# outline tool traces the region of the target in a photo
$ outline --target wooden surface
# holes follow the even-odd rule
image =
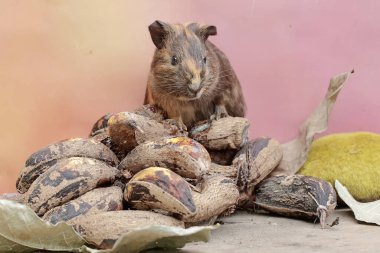
[[[300,220],[286,218],[264,214],[249,214],[245,212],[240,212],[229,217],[223,218],[224,224],[220,228],[212,232],[211,240],[207,243],[194,243],[186,245],[183,249],[176,251],[147,251],[153,253],[163,252],[194,253],[253,253],[257,252],[270,253],[280,252],[285,253],[303,253],[307,252],[320,253],[330,252],[339,253],[366,253],[379,252],[380,244],[378,237],[380,233],[380,226],[360,224],[354,219],[353,214],[349,209],[344,210],[339,210],[332,215],[330,222],[338,216],[340,217],[340,224],[336,226],[322,230],[319,225]]]

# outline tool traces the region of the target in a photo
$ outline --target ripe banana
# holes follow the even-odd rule
[[[31,207],[37,214],[41,216],[49,210],[55,207],[63,204],[71,200],[80,196],[96,187],[112,183],[120,172],[115,168],[110,166],[103,162],[95,159],[80,157],[74,157],[59,161],[34,181],[27,192],[24,195],[25,204]]]
[[[118,168],[128,177],[129,174],[133,175],[143,169],[156,166],[163,167],[170,169],[181,176],[188,179],[200,179],[208,170],[211,164],[211,160],[207,151],[201,144],[187,137],[165,137],[152,141],[148,141],[138,146],[134,149],[123,159]]]
[[[94,214],[102,212],[110,211],[123,210],[123,196],[122,189],[117,186],[110,186],[112,187],[97,188],[90,191],[77,198],[70,201],[60,206],[54,208],[45,213],[43,219],[50,222],[50,223],[55,224],[60,221],[68,221],[72,219],[81,215],[87,215]]]
[[[151,167],[141,171],[135,175],[133,177],[128,183],[125,189],[124,196],[125,199],[132,208],[143,210],[158,209],[182,216],[194,215],[196,211],[196,207],[194,204],[192,196],[192,192],[188,182],[175,173],[165,168],[155,167]]]
[[[36,179],[47,170],[54,165],[61,159],[72,157],[82,157],[93,158],[104,162],[112,166],[117,166],[119,161],[115,154],[106,146],[101,143],[91,139],[75,138],[77,139],[70,139],[55,143],[41,149],[30,156],[27,160],[24,167],[21,171],[16,184],[17,189],[19,193],[25,193]]]

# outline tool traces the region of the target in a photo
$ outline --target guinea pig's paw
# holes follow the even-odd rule
[[[181,119],[165,119],[165,124],[169,124],[174,126],[178,128],[179,131],[185,133],[183,132],[187,132],[187,127],[183,122]]]
[[[183,132],[187,132],[187,130],[188,130],[186,125],[182,122],[182,120],[181,120],[179,121],[178,122],[178,126],[180,131]]]
[[[219,105],[215,107],[215,113],[211,115],[210,119],[213,120],[218,120],[222,118],[228,117],[229,116],[225,107],[226,106],[221,106]]]

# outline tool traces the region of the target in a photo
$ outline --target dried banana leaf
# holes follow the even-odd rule
[[[97,250],[86,247],[84,239],[77,234],[72,227],[64,223],[59,223],[55,225],[51,225],[41,219],[27,206],[8,200],[0,200],[0,252],[32,252],[40,250],[49,251],[83,252],[88,253],[116,253],[120,252],[127,253],[136,253],[146,249],[161,248],[169,248],[173,249],[182,247],[189,242],[202,241],[207,242],[210,237],[210,231],[217,226],[202,226],[185,229],[173,227],[161,226],[151,226],[134,230],[122,236],[110,250]]]
[[[345,82],[353,71],[342,73],[331,78],[327,93],[324,98],[312,114],[304,121],[299,130],[299,133],[297,138],[287,143],[282,144],[283,152],[283,159],[275,170],[271,174],[271,176],[282,175],[293,175],[299,170],[306,160],[309,150],[315,134],[324,132],[327,129],[329,116],[335,102]]]
[[[83,246],[85,242],[74,230],[72,227],[64,223],[60,223],[56,225],[51,225],[42,220],[27,206],[8,200],[0,200],[0,252],[31,252],[37,250],[72,251]]]
[[[349,192],[346,187],[344,187],[337,179],[335,182],[335,187],[337,192],[339,196],[352,210],[355,216],[355,219],[359,221],[363,221],[367,223],[376,223],[374,224],[380,225],[380,200],[364,203],[356,201]]]

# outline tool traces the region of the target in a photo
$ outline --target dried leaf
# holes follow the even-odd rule
[[[0,252],[30,252],[38,250],[82,252],[91,253],[116,253],[120,252],[127,253],[136,253],[146,249],[159,248],[169,248],[173,249],[182,247],[189,242],[202,241],[207,242],[210,237],[210,231],[218,226],[201,226],[184,229],[176,227],[160,226],[151,226],[134,230],[126,234],[117,241],[112,249],[108,250],[98,250],[89,248],[84,245],[85,241],[73,229],[73,228],[65,223],[60,223],[52,225],[42,220],[27,206],[8,200],[0,200]]]
[[[210,231],[218,227],[216,226],[201,226],[191,227],[187,229],[176,227],[160,226],[157,225],[151,226],[145,228],[137,229],[128,233],[117,241],[112,249],[108,250],[98,250],[86,248],[82,252],[95,253],[136,253],[148,249],[158,248],[175,249],[184,247],[186,243],[200,241],[208,242],[210,235]]]
[[[72,251],[81,247],[85,242],[69,225],[62,223],[56,225],[52,225],[42,220],[27,206],[8,200],[0,200],[0,252],[31,252],[40,249],[56,251]]]
[[[299,170],[306,160],[309,150],[315,134],[323,132],[327,129],[329,116],[337,97],[345,82],[353,71],[347,72],[338,75],[331,78],[327,93],[319,105],[311,115],[304,121],[299,130],[299,133],[297,138],[287,143],[282,144],[283,152],[283,158],[277,168],[272,172],[271,176],[280,175],[293,175]]]
[[[355,200],[349,192],[346,187],[344,187],[337,179],[335,182],[335,187],[340,198],[351,208],[354,213],[356,219],[360,221],[363,221],[369,223],[374,223],[378,225],[380,225],[380,200],[375,201],[366,203],[362,203]]]

